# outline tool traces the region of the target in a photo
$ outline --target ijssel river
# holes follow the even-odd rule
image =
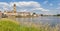
[[[29,24],[29,22],[37,24],[41,24],[39,23],[46,24],[47,23],[53,25],[60,24],[60,17],[58,16],[39,16],[41,17],[37,17],[31,18],[33,17],[29,18],[16,18],[17,21],[21,23],[22,23],[28,22]]]

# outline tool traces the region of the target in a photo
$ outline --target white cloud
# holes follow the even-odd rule
[[[40,3],[34,1],[28,1],[27,3],[26,1],[22,1],[22,2],[10,2],[10,3],[0,2],[0,7],[3,7],[3,8],[5,10],[5,9],[12,10],[13,9],[13,4],[16,4],[16,5],[18,9],[17,10],[19,10],[19,11],[31,11],[31,10],[49,11],[49,10],[47,10],[41,7]],[[4,7],[3,6],[4,6]],[[0,8],[1,9],[1,8]]]
[[[9,5],[5,2],[0,2],[0,5]]]
[[[38,10],[45,11],[49,11],[49,10],[42,8],[37,8],[32,10]]]
[[[32,1],[26,2],[22,1],[24,2],[11,2],[10,4],[12,7],[14,3],[15,4],[19,7],[30,7],[28,6],[35,7],[40,7],[40,4],[37,2]]]
[[[4,10],[8,10],[9,7],[10,9],[10,5],[8,3],[4,2],[0,2],[0,9]]]

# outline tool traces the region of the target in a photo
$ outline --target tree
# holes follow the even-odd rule
[[[60,16],[60,14],[57,14],[57,16]]]
[[[37,14],[35,12],[32,14]]]
[[[43,16],[43,14],[40,15]]]

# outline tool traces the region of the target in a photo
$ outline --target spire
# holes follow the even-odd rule
[[[16,12],[16,4],[14,4],[14,10],[13,10],[15,14]]]

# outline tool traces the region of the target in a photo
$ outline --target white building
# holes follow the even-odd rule
[[[30,15],[30,12],[18,12],[17,14],[21,16],[26,16]]]

